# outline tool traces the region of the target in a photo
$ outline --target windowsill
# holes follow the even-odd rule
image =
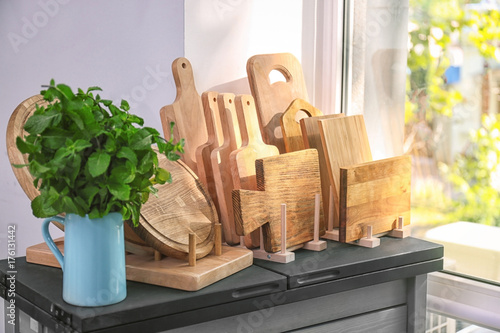
[[[442,272],[428,274],[428,294],[427,305],[429,311],[453,318],[458,319],[491,329],[500,330],[500,317],[498,312],[500,301],[500,286]]]

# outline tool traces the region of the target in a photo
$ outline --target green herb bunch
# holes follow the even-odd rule
[[[100,87],[89,87],[85,93],[81,88],[76,94],[66,84],[56,84],[52,79],[49,86],[43,86],[42,95],[49,104],[45,107],[37,105],[36,110],[26,122],[24,129],[30,134],[16,140],[17,148],[24,154],[28,154],[28,165],[15,165],[21,167],[27,166],[34,179],[34,186],[39,189],[40,195],[33,200],[31,205],[34,216],[42,218],[52,216],[62,213],[71,213],[92,218],[102,217],[111,212],[120,212],[125,220],[131,219],[137,225],[142,204],[148,200],[150,194],[158,191],[152,186],[172,181],[170,173],[159,166],[155,143],[159,152],[166,155],[169,160],[174,161],[180,158],[184,144],[183,140],[175,143],[172,136],[168,141],[162,138],[157,130],[149,127],[143,127],[143,119],[135,115],[129,113],[129,104],[123,99],[119,107],[115,106],[111,100],[102,99],[97,93],[94,97],[94,91],[101,91]]]

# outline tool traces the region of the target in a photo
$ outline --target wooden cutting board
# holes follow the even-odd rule
[[[321,192],[320,176],[317,151],[313,148],[296,152],[263,158],[256,160],[257,191],[239,189],[233,191],[233,200],[235,221],[242,233],[246,235],[262,226],[264,241],[264,247],[267,252],[278,252],[281,248],[281,204],[286,204],[286,212],[287,220],[286,231],[287,247],[292,247],[314,239],[314,223],[315,195]],[[320,235],[324,234],[325,229],[322,211],[320,209]]]
[[[201,182],[206,186],[213,201],[216,207],[217,211],[219,211],[219,205],[215,185],[211,160],[211,152],[222,145],[223,141],[221,120],[217,100],[218,92],[204,92],[202,95],[202,100],[205,118],[207,126],[208,140],[206,143],[198,147],[196,151],[196,158],[198,169],[198,176]]]
[[[141,239],[161,253],[170,257],[187,260],[189,248],[189,233],[196,233],[196,258],[203,258],[212,250],[214,243],[214,224],[218,222],[217,212],[208,192],[193,171],[188,168],[186,164],[181,161],[171,162],[163,154],[158,154],[159,166],[170,171],[173,180],[172,184],[154,185],[158,190],[157,196],[151,195],[146,203],[142,206],[139,224],[134,230]]]
[[[364,163],[353,166],[340,167],[341,188],[340,193],[340,217],[341,225],[339,231],[339,241],[344,242],[351,242],[366,236],[366,226],[371,225],[375,234],[382,233],[397,228],[398,217],[403,216],[405,226],[410,224],[411,171],[411,156],[401,156]]]
[[[344,166],[349,166],[372,161],[372,157],[365,125],[363,115],[353,115],[355,116],[335,117],[318,120],[318,123],[323,150],[326,161],[330,182],[333,186],[334,203],[336,208],[335,211],[338,215],[338,211],[340,196],[340,168]]]
[[[234,187],[236,189],[257,190],[257,186],[255,165],[255,161],[260,158],[279,155],[278,147],[272,145],[268,145],[263,142],[258,122],[254,99],[249,95],[241,95],[236,97],[236,108],[242,140],[242,147],[230,153],[230,158]]]
[[[181,138],[185,139],[184,153],[181,158],[186,165],[198,175],[198,169],[196,157],[196,151],[199,146],[205,144],[208,140],[207,128],[201,98],[196,89],[194,79],[192,66],[188,59],[180,57],[174,60],[172,64],[172,70],[177,90],[177,94],[174,102],[161,108],[160,115],[164,134],[167,139],[170,138],[171,133],[170,128],[170,123],[174,121],[175,125],[173,135],[176,141],[180,140]]]
[[[326,221],[330,221],[329,211],[330,213],[330,186],[333,186],[330,180],[329,169],[321,140],[321,136],[320,134],[318,120],[323,119],[327,119],[339,117],[343,117],[345,114],[335,114],[331,115],[327,115],[307,118],[302,118],[300,122],[304,145],[306,149],[317,149],[318,153],[320,169],[323,206]],[[333,201],[333,228],[339,228],[339,209],[338,205],[335,205],[335,201]]]
[[[322,116],[323,114],[320,110],[316,108],[303,99],[298,98],[293,101],[282,115],[280,121],[284,142],[285,148],[287,152],[291,152],[305,149],[305,146],[300,123],[300,119],[307,117],[313,117]]]
[[[225,93],[227,94],[219,94],[218,99],[220,116],[224,140],[222,145],[212,151],[211,158],[214,180],[219,206],[220,220],[222,227],[225,241],[230,245],[234,245],[239,244],[240,239],[235,230],[233,209],[231,192],[234,188],[233,179],[230,164],[230,153],[241,147],[241,136],[235,106],[235,94]]]
[[[248,78],[252,94],[255,99],[260,125],[264,142],[278,147],[280,153],[285,153],[286,151],[280,126],[280,117],[294,99],[299,98],[308,100],[307,91],[301,65],[297,59],[292,54],[286,53],[281,53],[277,54],[265,54],[252,56],[247,63],[247,70]],[[280,81],[271,83],[270,76],[274,70],[282,74],[286,82]]]
[[[234,189],[238,189],[257,190],[257,186],[255,165],[255,161],[260,158],[279,155],[278,148],[274,146],[265,144],[262,139],[257,116],[254,99],[251,95],[241,95],[236,97],[236,109],[242,140],[242,147],[230,153],[230,162],[234,186]],[[256,230],[250,234],[250,237],[245,237],[245,243],[248,248],[254,248],[260,246],[260,231]],[[240,235],[242,234],[241,230],[236,229],[236,233]]]

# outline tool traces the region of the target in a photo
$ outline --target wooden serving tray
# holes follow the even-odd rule
[[[153,256],[130,254],[126,254],[126,270],[127,280],[184,290],[189,291],[196,291],[223,279],[252,265],[253,261],[253,254],[250,250],[239,247],[232,247],[222,245],[222,255],[216,256],[212,253],[197,261],[195,266],[189,266],[189,262],[169,257],[164,257],[163,259],[156,261]],[[56,259],[45,243],[41,243],[27,248],[26,253],[26,262],[61,268]],[[54,241],[62,253],[64,250],[64,238],[59,238]]]

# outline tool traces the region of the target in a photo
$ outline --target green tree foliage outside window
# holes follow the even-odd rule
[[[405,123],[406,131],[405,146],[408,153],[435,159],[437,147],[441,139],[438,125],[440,117],[451,117],[457,104],[463,102],[462,94],[446,83],[445,72],[451,63],[450,50],[458,43],[462,43],[466,34],[469,43],[475,46],[483,59],[494,59],[500,62],[500,11],[492,9],[482,11],[472,10],[464,11],[465,5],[480,1],[452,0],[410,0],[409,45],[408,61],[407,94],[405,113]],[[500,226],[500,132],[500,119],[498,115],[484,115],[481,128],[472,131],[469,145],[462,153],[455,157],[452,165],[442,165],[441,169],[453,187],[454,195],[439,202],[447,204],[441,208],[445,215],[444,220],[448,222],[463,220]]]

